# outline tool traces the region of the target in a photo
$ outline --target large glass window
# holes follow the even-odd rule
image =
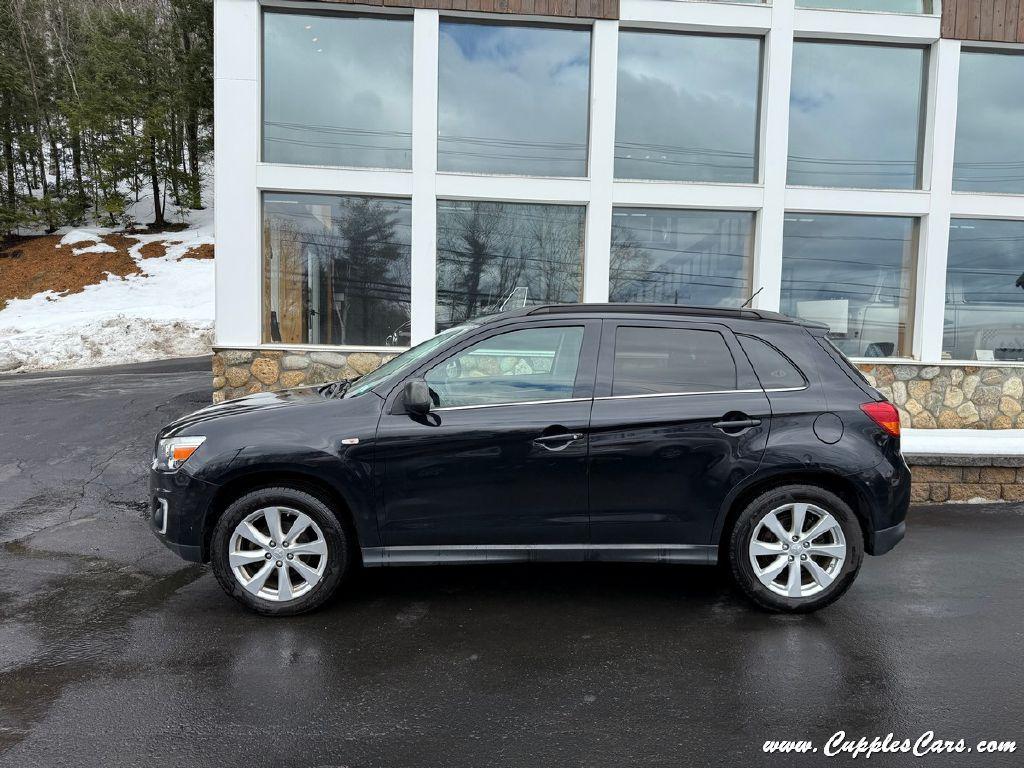
[[[758,180],[756,155],[761,57],[761,38],[630,31],[622,31],[619,37],[615,159],[615,178],[749,183]]]
[[[508,308],[545,303],[569,303],[579,301],[581,296],[585,208],[578,206],[543,205],[491,202],[438,201],[437,303],[436,317],[439,328]]]
[[[411,168],[412,56],[412,19],[364,16],[317,15],[268,11],[264,16],[263,85],[263,158],[266,162],[314,165]]]
[[[1024,360],[1024,221],[953,219],[951,223],[947,267],[946,305],[943,350],[944,356],[962,360]]]
[[[710,306],[739,306],[749,298],[753,243],[754,214],[750,212],[654,209],[614,208],[613,213],[612,244],[610,260],[609,299],[616,302],[691,304]]]
[[[411,203],[406,200],[285,193],[265,193],[263,204],[263,342],[284,343],[385,346],[400,338],[410,317],[410,243]]]
[[[808,41],[799,41],[794,44],[793,59],[787,181],[793,185],[857,188],[907,189],[920,187],[920,134],[926,56],[924,48]]]
[[[442,171],[550,176],[585,176],[586,170],[590,52],[590,35],[588,29],[442,21],[440,26],[438,116],[438,169]]]
[[[714,331],[647,327],[619,327],[616,333],[612,396],[708,392],[736,389],[737,374],[734,360],[721,334]]]
[[[584,332],[583,326],[524,329],[497,335],[471,346],[428,371],[425,377],[436,405],[442,407],[485,405],[567,399],[572,398]]]
[[[958,109],[955,146],[953,188],[958,191],[1024,194],[1024,140],[1021,135],[1024,124],[1024,56],[1019,52],[963,51],[960,58]]]
[[[797,7],[843,10],[866,11],[912,14],[933,14],[933,5],[931,0],[797,0]]]
[[[781,310],[787,314],[826,324],[830,327],[832,340],[845,354],[855,357],[909,356],[911,352],[910,320],[912,316],[913,278],[917,239],[917,222],[913,218],[846,215],[792,214],[785,217],[782,271]]]

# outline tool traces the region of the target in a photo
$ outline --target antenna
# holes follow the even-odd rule
[[[749,305],[752,300],[763,291],[764,287],[765,286],[761,286],[758,290],[749,297],[741,306],[741,308]]]

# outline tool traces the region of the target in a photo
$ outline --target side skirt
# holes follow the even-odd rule
[[[710,545],[625,544],[541,544],[537,545],[467,545],[378,547],[362,548],[362,563],[368,567],[411,565],[494,563],[607,561],[624,562],[675,563],[708,565],[717,563],[717,546]]]

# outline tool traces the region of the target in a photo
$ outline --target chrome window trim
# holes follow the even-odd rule
[[[490,408],[508,406],[518,406],[573,402],[584,402],[589,401],[594,398],[563,398],[542,400],[526,401],[518,401],[472,405],[450,406],[431,408],[431,412]]]
[[[797,391],[806,390],[806,386],[800,387],[761,389],[704,390],[698,391],[676,392],[642,394],[601,396],[593,399],[597,400],[613,400],[668,397],[702,395],[735,394],[749,394]]]
[[[807,389],[807,385],[800,387],[796,387],[761,389],[741,389],[659,393],[610,396],[602,396],[591,398],[568,398],[472,405],[435,407],[430,410],[434,412],[492,408],[496,407],[538,405],[555,403],[578,402],[583,402],[591,400],[610,400],[652,398],[684,396],[718,394],[756,394],[761,392],[770,393],[801,391]]]

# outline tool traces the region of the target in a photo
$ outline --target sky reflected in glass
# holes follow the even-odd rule
[[[314,15],[266,12],[264,16],[263,157],[266,162],[316,165],[397,168],[411,168],[412,74],[412,21],[394,18]]]
[[[965,51],[961,55],[953,188],[959,191],[994,192],[1024,194],[1024,55]]]
[[[615,161],[615,178],[747,183],[756,181],[756,152],[761,59],[761,41],[757,38],[622,31],[619,37]]]
[[[584,29],[453,22],[443,21],[440,26],[438,117],[438,169],[444,171],[547,176],[586,176],[590,54],[590,32]]]
[[[799,41],[794,44],[787,182],[792,185],[855,188],[910,189],[920,186],[920,139],[925,51],[921,48]]]

